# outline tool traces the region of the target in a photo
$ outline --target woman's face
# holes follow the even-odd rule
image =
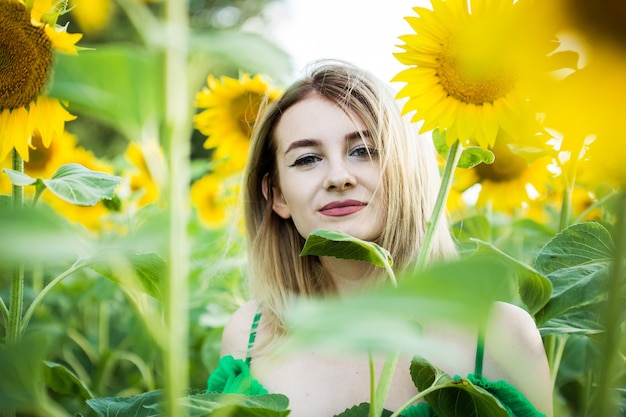
[[[292,218],[300,235],[306,238],[313,230],[322,228],[343,232],[366,241],[374,241],[383,231],[383,195],[380,163],[377,150],[362,121],[353,113],[350,117],[334,104],[318,96],[313,96],[290,107],[282,116],[275,130],[279,184],[273,190],[273,210],[284,219]]]

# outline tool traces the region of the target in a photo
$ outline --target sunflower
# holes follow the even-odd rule
[[[404,114],[415,111],[412,120],[416,122],[423,121],[421,133],[436,129],[446,129],[448,145],[459,139],[463,144],[469,141],[476,142],[484,148],[492,147],[501,128],[512,135],[520,134],[531,128],[526,124],[534,119],[533,109],[529,105],[528,94],[541,87],[536,84],[549,67],[547,54],[555,48],[550,25],[545,25],[530,7],[527,0],[431,0],[432,10],[420,7],[412,9],[419,15],[405,18],[416,33],[399,37],[404,44],[398,46],[405,51],[394,54],[401,63],[409,67],[396,75],[391,81],[408,83],[397,93],[397,98],[408,98],[403,107]]]
[[[471,188],[478,189],[476,206],[485,206],[489,203],[495,211],[510,213],[529,206],[539,197],[545,194],[554,174],[550,171],[550,166],[553,162],[553,158],[548,155],[535,158],[530,161],[519,153],[514,152],[514,148],[500,138],[490,150],[495,154],[495,161],[491,164],[480,164],[470,169],[458,169],[455,175],[454,188],[462,192]]]
[[[210,173],[195,181],[192,185],[190,194],[192,202],[192,206],[196,209],[198,217],[202,225],[210,229],[218,228],[224,226],[229,217],[229,213],[233,213],[233,208],[236,204],[238,191],[238,183],[234,177],[225,180],[220,176]]]
[[[91,170],[113,174],[112,166],[100,160],[91,152],[77,145],[76,137],[67,132],[61,132],[59,139],[53,142],[47,147],[43,146],[41,134],[34,133],[31,143],[32,149],[30,154],[31,158],[24,166],[24,172],[32,178],[38,178],[49,179],[63,165],[70,163],[78,163]],[[47,204],[70,221],[80,224],[93,231],[101,230],[103,218],[110,213],[102,201],[93,206],[80,206],[69,203],[59,198],[50,192],[43,192],[40,202]],[[11,186],[9,181],[0,178],[0,192],[10,194]],[[25,187],[25,195],[30,197],[34,195],[35,187]],[[10,168],[12,163],[9,155],[0,166]]]
[[[208,137],[204,144],[205,149],[215,148],[211,158],[222,165],[221,169],[222,173],[233,173],[242,170],[247,159],[248,147],[253,127],[264,105],[276,99],[280,93],[278,90],[271,88],[261,75],[257,75],[252,78],[249,74],[243,74],[237,79],[223,76],[218,80],[210,74],[207,79],[207,84],[196,96],[195,106],[200,109],[205,109],[194,117],[195,128]]]
[[[111,0],[70,0],[70,9],[75,22],[85,34],[92,35],[98,34],[108,27],[112,19],[115,8],[115,3]]]
[[[59,2],[48,0],[36,0],[25,3],[20,0],[0,0],[0,42],[2,46],[2,59],[0,63],[0,161],[4,159],[14,147],[25,162],[29,160],[29,149],[33,135],[38,132],[44,147],[48,147],[52,141],[63,132],[65,122],[75,119],[61,104],[58,100],[45,96],[45,87],[53,65],[53,50],[76,54],[75,44],[80,38],[82,34],[70,34],[56,27],[56,19],[63,10]]]
[[[137,198],[137,203],[139,207],[145,206],[156,202],[160,199],[161,193],[161,185],[164,181],[165,163],[165,158],[162,149],[157,145],[149,144],[138,144],[130,142],[124,155],[127,161],[131,163],[132,167],[125,176],[129,177],[130,181],[130,190]]]
[[[588,61],[586,66],[570,75],[561,82],[558,89],[552,90],[547,99],[545,125],[562,136],[559,149],[575,156],[570,159],[576,161],[575,155],[580,155],[582,160],[577,162],[580,169],[584,170],[583,174],[585,183],[591,186],[606,183],[616,187],[626,187],[626,166],[622,157],[626,154],[626,126],[623,122],[623,97],[626,90],[626,51],[622,51],[611,46],[597,46],[589,52]]]

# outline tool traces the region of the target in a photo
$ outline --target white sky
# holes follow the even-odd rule
[[[295,70],[298,75],[306,64],[316,59],[325,58],[337,58],[349,61],[371,71],[384,81],[389,81],[393,76],[404,68],[392,54],[401,50],[396,46],[401,43],[397,36],[410,33],[411,29],[403,17],[416,15],[412,8],[416,6],[430,7],[430,0],[282,0],[271,5],[267,13],[271,20],[271,31],[268,36],[292,56]],[[401,85],[392,85],[397,89]]]

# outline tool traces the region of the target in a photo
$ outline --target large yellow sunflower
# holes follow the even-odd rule
[[[403,108],[404,113],[415,111],[413,122],[423,121],[421,133],[435,129],[446,130],[447,142],[451,144],[458,139],[464,144],[469,141],[476,142],[486,148],[494,145],[498,131],[502,129],[513,135],[523,134],[523,129],[529,129],[535,115],[528,101],[530,92],[538,88],[535,84],[548,68],[547,55],[557,44],[552,42],[551,25],[543,25],[542,13],[535,13],[528,0],[431,0],[432,10],[421,7],[413,8],[418,15],[405,18],[416,33],[399,37],[404,44],[398,46],[405,51],[394,54],[398,60],[409,67],[396,75],[392,81],[408,83],[398,92],[398,98],[408,98]]]
[[[207,85],[196,96],[195,106],[200,109],[205,109],[194,117],[195,128],[208,137],[204,144],[205,148],[210,149],[214,147],[213,160],[222,164],[220,171],[224,173],[234,173],[243,169],[247,156],[249,142],[253,127],[264,105],[274,100],[279,96],[280,92],[272,87],[259,75],[252,77],[248,74],[243,74],[237,79],[223,76],[218,80],[210,74],[207,79]]]
[[[40,134],[43,146],[48,147],[53,140],[63,132],[65,122],[75,119],[61,104],[58,100],[45,96],[45,87],[52,68],[54,50],[70,53],[76,53],[75,43],[81,38],[82,34],[68,34],[65,29],[56,27],[57,16],[64,11],[61,1],[45,0],[37,0],[26,2],[19,0],[0,0],[0,44],[2,44],[2,58],[0,62],[0,161],[14,148],[25,161],[29,161],[29,148],[34,133]]]
[[[541,156],[530,161],[525,157],[515,153],[507,143],[499,139],[491,149],[495,156],[495,161],[491,164],[482,164],[470,169],[458,169],[455,174],[455,182],[453,187],[462,192],[477,184],[480,184],[476,202],[476,206],[484,206],[488,204],[496,211],[511,213],[527,207],[538,198],[546,194],[547,187],[551,182],[555,174],[548,169],[554,159],[550,156]]]

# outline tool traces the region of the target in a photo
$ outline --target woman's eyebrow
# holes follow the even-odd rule
[[[320,141],[316,139],[300,139],[302,140],[297,140],[291,143],[287,148],[285,152],[285,154],[286,154],[292,150],[299,148],[306,147],[314,147],[319,145]]]
[[[354,139],[371,138],[371,133],[367,130],[363,130],[359,131],[355,131],[347,134],[344,137],[347,141],[354,140]]]

